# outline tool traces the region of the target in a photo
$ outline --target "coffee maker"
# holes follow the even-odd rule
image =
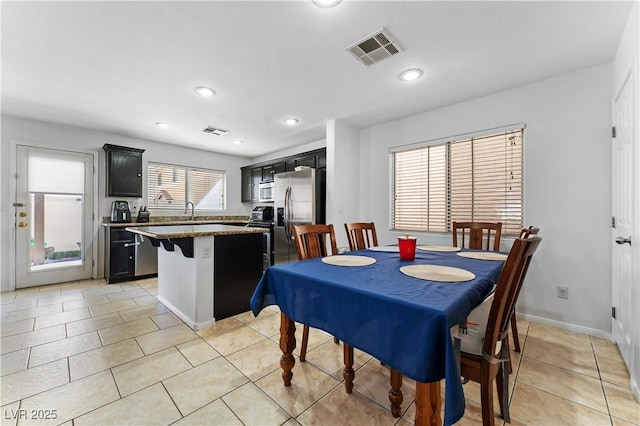
[[[131,222],[131,212],[127,201],[118,200],[112,202],[111,213],[111,222],[115,223],[122,222]]]

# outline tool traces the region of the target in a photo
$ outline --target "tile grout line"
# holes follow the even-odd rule
[[[606,391],[604,385],[601,371],[600,366],[596,352],[594,342],[589,335],[589,340],[593,353],[594,360],[596,364],[596,368],[598,372],[599,380],[603,395],[605,400],[605,404],[607,408],[607,413],[609,417],[610,424],[613,426],[613,418],[609,402]]]
[[[245,423],[240,419],[235,411],[223,400],[222,396],[221,396],[217,399],[219,399],[221,403],[225,405],[238,421],[243,425],[245,425]],[[210,402],[203,407],[199,408],[199,409],[194,411],[194,413],[199,410],[214,402],[215,402],[215,400]],[[289,420],[290,419],[294,418],[290,415],[289,416]],[[283,408],[279,406],[278,404],[279,408]],[[285,412],[287,411],[283,409]],[[288,411],[287,414],[289,414]],[[240,388],[235,388],[238,389]],[[229,393],[225,394],[226,395]]]
[[[160,384],[174,405],[174,406],[181,417],[180,419],[176,420],[176,422],[181,420],[185,418],[186,417],[182,411],[180,409],[178,405],[169,391],[166,387],[164,380],[168,379],[164,379],[156,383],[156,384]],[[195,412],[204,407],[204,406],[193,411]],[[141,391],[142,389],[136,392],[136,393]],[[150,386],[154,386],[155,384],[154,384]],[[205,406],[207,405],[209,404],[205,404]],[[210,403],[213,402],[212,400]]]

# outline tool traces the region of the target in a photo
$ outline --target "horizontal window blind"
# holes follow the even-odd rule
[[[523,196],[522,157],[523,128],[485,136],[412,147],[405,150],[397,149],[391,153],[393,178],[391,228],[398,230],[433,231],[450,232],[452,221],[486,221],[503,223],[503,235],[517,235],[522,227]]]
[[[194,211],[213,211],[225,209],[226,181],[226,175],[224,171],[211,170],[159,163],[148,162],[148,183],[148,205],[149,209],[168,210],[184,210],[187,202],[191,201],[194,205]]]

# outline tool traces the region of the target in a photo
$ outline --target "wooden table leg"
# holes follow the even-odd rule
[[[438,426],[442,425],[441,408],[442,401],[440,383],[439,381],[437,382],[426,383],[416,382],[416,403],[415,426]]]
[[[401,390],[402,382],[402,374],[396,370],[392,368],[390,376],[390,382],[391,388],[389,392],[389,399],[391,403],[391,410],[393,417],[397,418],[400,417],[401,411],[401,405],[403,401],[403,395]]]
[[[353,368],[354,358],[354,353],[353,346],[344,343],[343,349],[344,351],[344,364],[343,377],[345,381],[345,385],[346,393],[352,393],[353,387],[353,382],[355,375]]]
[[[292,377],[293,375],[292,370],[295,364],[295,360],[293,356],[293,351],[296,347],[295,332],[295,324],[288,316],[281,312],[280,339],[280,349],[282,350],[283,354],[280,360],[280,365],[283,371],[282,376],[285,386],[290,386]]]

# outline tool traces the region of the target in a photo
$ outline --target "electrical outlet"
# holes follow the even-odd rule
[[[566,286],[559,286],[561,285],[557,286],[557,297],[559,298],[568,299],[568,287]]]

